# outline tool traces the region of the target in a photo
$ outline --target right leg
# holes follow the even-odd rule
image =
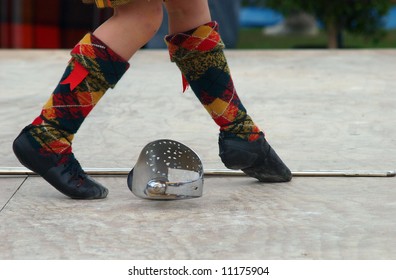
[[[85,174],[72,152],[71,141],[84,120],[109,88],[113,88],[128,68],[130,64],[126,61],[154,35],[162,20],[162,5],[161,0],[153,0],[149,1],[135,1],[115,8],[114,16],[107,21],[92,34],[87,34],[75,47],[71,53],[72,57],[60,82],[36,119],[22,131],[13,144],[14,152],[21,163],[41,176],[62,193],[72,198],[85,199],[103,198],[107,196],[108,190]]]
[[[167,0],[166,5],[169,17],[169,31],[171,35],[166,36],[166,40],[172,61],[176,63],[185,78],[183,83],[184,89],[188,82],[195,94],[216,123],[220,128],[219,142],[220,156],[226,167],[232,169],[240,169],[248,175],[264,182],[286,182],[291,180],[291,172],[278,156],[265,139],[264,134],[256,125],[248,114],[240,99],[234,86],[229,67],[223,50],[224,45],[218,32],[218,24],[211,21],[207,0],[193,0],[189,1],[179,0]]]

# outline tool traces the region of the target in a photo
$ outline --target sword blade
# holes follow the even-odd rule
[[[293,177],[396,177],[396,171],[382,170],[307,170],[305,171],[292,171]],[[85,172],[90,175],[95,176],[127,176],[131,169],[132,168],[84,168]],[[37,174],[25,168],[17,167],[0,167],[0,176],[36,176]],[[216,169],[204,169],[204,175],[209,176],[225,177],[234,176],[246,176],[243,172],[238,170]]]

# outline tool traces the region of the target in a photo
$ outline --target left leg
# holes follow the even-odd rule
[[[98,199],[105,198],[108,193],[107,188],[94,180],[86,174],[72,152],[72,140],[82,124],[108,89],[113,88],[128,68],[131,56],[152,37],[162,21],[162,0],[139,1],[117,0],[97,0],[96,4],[110,5],[112,3],[124,5],[114,6],[114,15],[91,34],[86,34],[71,52],[71,58],[62,77],[39,114],[30,125],[24,128],[13,143],[14,153],[22,164],[41,176],[59,191],[72,198],[81,199]]]
[[[179,0],[167,0],[165,4],[169,15],[169,34],[166,38],[172,61],[176,63],[183,75],[185,84],[189,83],[193,91],[220,128],[220,136],[219,140],[220,156],[224,164],[231,169],[241,169],[248,175],[263,181],[278,182],[288,181],[292,178],[290,171],[283,163],[266,141],[263,134],[250,117],[238,96],[232,80],[229,68],[223,51],[224,45],[218,32],[218,26],[216,22],[211,22],[210,12],[208,6],[207,0],[193,0],[189,1]]]

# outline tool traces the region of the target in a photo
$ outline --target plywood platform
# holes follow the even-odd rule
[[[63,196],[39,177],[29,176],[22,177],[2,176],[0,180],[0,259],[396,259],[396,178],[296,178],[286,184],[263,184],[246,177],[206,177],[202,199],[162,202],[142,200],[134,196],[126,186],[126,176],[95,177],[110,189],[109,197],[101,201],[76,201]],[[292,170],[396,170],[396,78],[396,50],[348,50],[344,51],[227,51],[227,56],[237,90],[249,113],[265,132],[270,143]],[[217,128],[191,91],[181,94],[181,76],[175,65],[170,63],[166,51],[140,51],[131,62],[131,68],[118,85],[103,98],[76,135],[73,146],[76,156],[84,167],[132,168],[143,146],[153,140],[167,138],[179,141],[194,149],[201,157],[206,168],[223,168],[218,155]],[[0,54],[1,110],[0,166],[20,166],[11,149],[12,142],[21,129],[37,115],[61,76],[69,58],[68,51],[24,51],[2,50]]]

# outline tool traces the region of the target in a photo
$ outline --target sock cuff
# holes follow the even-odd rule
[[[165,37],[165,43],[167,44],[170,56],[171,61],[175,62],[186,59],[190,57],[200,53],[204,53],[224,49],[224,43],[222,42],[220,34],[218,33],[219,27],[218,23],[215,20],[188,31],[169,35]]]
[[[126,61],[98,38],[91,33],[87,33],[71,51],[71,56],[89,72],[94,77],[106,83],[108,87],[113,88],[130,66],[128,62]]]

